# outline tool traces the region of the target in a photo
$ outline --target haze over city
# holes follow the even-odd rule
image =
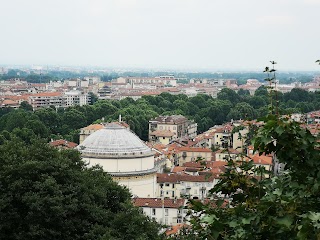
[[[320,46],[320,32],[318,27],[320,0],[273,0],[269,1],[239,0],[218,1],[212,0],[112,0],[47,1],[33,0],[27,1],[13,0],[1,2],[0,26],[2,33],[0,40],[1,51],[0,58],[0,65],[12,64],[41,65],[71,65],[117,67],[157,68],[213,70],[260,70],[271,60],[277,60],[279,70],[318,70],[319,68],[314,62],[319,58]]]

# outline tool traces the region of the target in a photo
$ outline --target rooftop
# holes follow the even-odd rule
[[[151,198],[134,198],[133,200],[133,204],[138,207],[143,207],[158,208],[162,208],[163,206],[166,208],[178,208],[183,207],[185,203],[185,199],[169,199]]]

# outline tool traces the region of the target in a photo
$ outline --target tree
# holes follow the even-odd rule
[[[98,96],[93,93],[94,92],[89,92],[88,94],[90,98],[90,104],[93,105],[97,100],[98,102]]]
[[[280,239],[320,239],[320,209],[318,203],[320,196],[320,179],[319,175],[320,169],[320,153],[316,139],[308,130],[300,128],[299,124],[288,119],[279,119],[272,114],[263,119],[265,123],[256,134],[253,141],[255,150],[261,153],[276,155],[279,162],[285,164],[285,171],[279,175],[275,175],[261,167],[255,168],[252,162],[230,159],[225,173],[220,181],[210,192],[225,195],[208,204],[192,201],[193,209],[199,214],[194,214],[191,220],[192,228],[189,232],[183,234],[182,239]],[[244,160],[243,156],[239,158]]]
[[[26,101],[24,101],[20,104],[19,108],[22,109],[26,110],[27,111],[33,111],[33,107]]]
[[[73,129],[79,129],[87,125],[86,118],[84,114],[74,108],[69,108],[64,114],[62,119],[62,123],[69,129],[75,130]]]
[[[236,93],[240,96],[249,96],[250,95],[250,91],[246,89],[241,89],[243,88],[239,89],[240,90]]]
[[[268,97],[268,91],[266,87],[262,85],[263,86],[261,86],[255,91],[254,96],[261,96]]]
[[[220,100],[228,100],[232,103],[235,104],[239,102],[240,100],[240,98],[238,94],[233,90],[228,88],[225,88],[223,89],[218,93],[217,98]]]
[[[320,192],[320,152],[318,140],[307,129],[301,128],[300,124],[285,117],[281,117],[277,114],[273,115],[271,107],[270,114],[259,120],[264,122],[263,126],[258,129],[252,141],[254,148],[259,154],[269,154],[274,157],[271,172],[260,166],[256,168],[251,160],[241,154],[238,159],[229,159],[227,168],[220,181],[211,191],[217,198],[208,204],[204,204],[198,201],[191,201],[192,208],[196,213],[191,217],[192,229],[181,234],[180,239],[280,239],[320,239],[320,210],[319,206]],[[276,162],[283,164],[285,171],[279,171]]]
[[[86,239],[127,239],[128,235],[132,239],[160,239],[158,225],[148,219],[137,209],[132,206],[129,191],[112,181],[111,177],[102,171],[100,167],[87,168],[77,151],[57,150],[42,142],[34,139],[31,144],[27,144],[12,135],[12,140],[6,140],[0,147],[0,238],[9,240],[36,239],[64,239],[69,240]]]
[[[287,101],[292,100],[296,102],[302,101],[301,102],[309,101],[310,99],[309,92],[303,89],[298,88],[294,88],[289,92],[284,94],[284,99]]]
[[[236,120],[241,119],[254,119],[256,116],[256,112],[253,107],[249,105],[250,104],[243,102],[239,102],[241,103],[237,103],[234,108],[232,108],[227,117],[227,119],[232,119]]]
[[[45,124],[51,131],[52,133],[57,134],[58,132],[59,127],[61,124],[61,118],[54,108],[41,108],[35,111],[35,115],[38,116],[39,120]]]

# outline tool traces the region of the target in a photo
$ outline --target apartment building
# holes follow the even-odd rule
[[[40,108],[46,107],[55,106],[56,108],[63,107],[64,103],[63,97],[63,93],[59,92],[42,92],[44,93],[39,93],[29,96],[29,101],[28,99],[29,104],[33,107],[33,110],[36,110]]]
[[[192,199],[203,199],[207,198],[210,189],[212,189],[215,184],[219,181],[217,174],[213,174],[210,172],[198,172],[198,169],[193,168],[193,169],[188,170],[188,168],[184,168],[186,169],[184,173],[157,173],[157,196],[171,199],[183,197],[185,196]],[[194,172],[194,175],[191,175],[191,171]],[[190,174],[185,173],[190,171]]]
[[[90,96],[86,93],[82,92],[78,90],[72,90],[68,92],[65,92],[63,98],[64,102],[64,106],[62,106],[66,108],[72,106],[77,105],[81,106],[86,105],[90,103]]]
[[[75,90],[71,90],[73,91],[65,92],[66,93],[58,92],[47,92],[37,93],[29,96],[28,102],[33,108],[33,110],[36,110],[40,108],[53,106],[57,108],[66,108],[70,106],[80,105],[81,106],[86,105],[90,103],[90,98],[88,94]]]
[[[157,221],[159,223],[166,225],[174,226],[178,224],[183,223],[185,219],[187,211],[184,207],[187,201],[184,199],[171,199],[151,198],[133,198],[133,204],[137,207],[141,208],[146,216]]]
[[[205,161],[211,161],[212,159],[212,153],[211,149],[199,147],[181,147],[176,150],[178,150],[176,154],[178,162],[177,160],[176,165],[182,166],[183,165],[188,162],[196,161],[197,159],[201,159]]]
[[[173,140],[181,138],[186,138],[193,139],[197,134],[197,124],[193,120],[189,120],[185,117],[181,115],[173,115],[169,116],[160,116],[156,118],[149,121],[149,141],[154,142],[162,142],[168,139],[164,139],[170,137],[170,140]]]
[[[120,77],[114,82],[118,83],[122,83],[130,85],[133,89],[135,84],[141,85],[145,85],[166,86],[173,86],[173,87],[177,86],[177,81],[174,76],[170,75],[168,76],[148,77]]]

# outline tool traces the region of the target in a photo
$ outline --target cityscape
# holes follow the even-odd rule
[[[0,155],[0,239],[17,240],[27,239],[106,240],[135,239],[139,240],[190,239],[320,239],[320,233],[320,117],[320,78],[319,33],[317,24],[320,0],[280,1],[272,0],[264,5],[252,0],[235,1],[179,0],[165,1],[127,0],[58,2],[32,0],[27,4],[19,0],[3,2],[0,24],[4,36],[0,38]]]

